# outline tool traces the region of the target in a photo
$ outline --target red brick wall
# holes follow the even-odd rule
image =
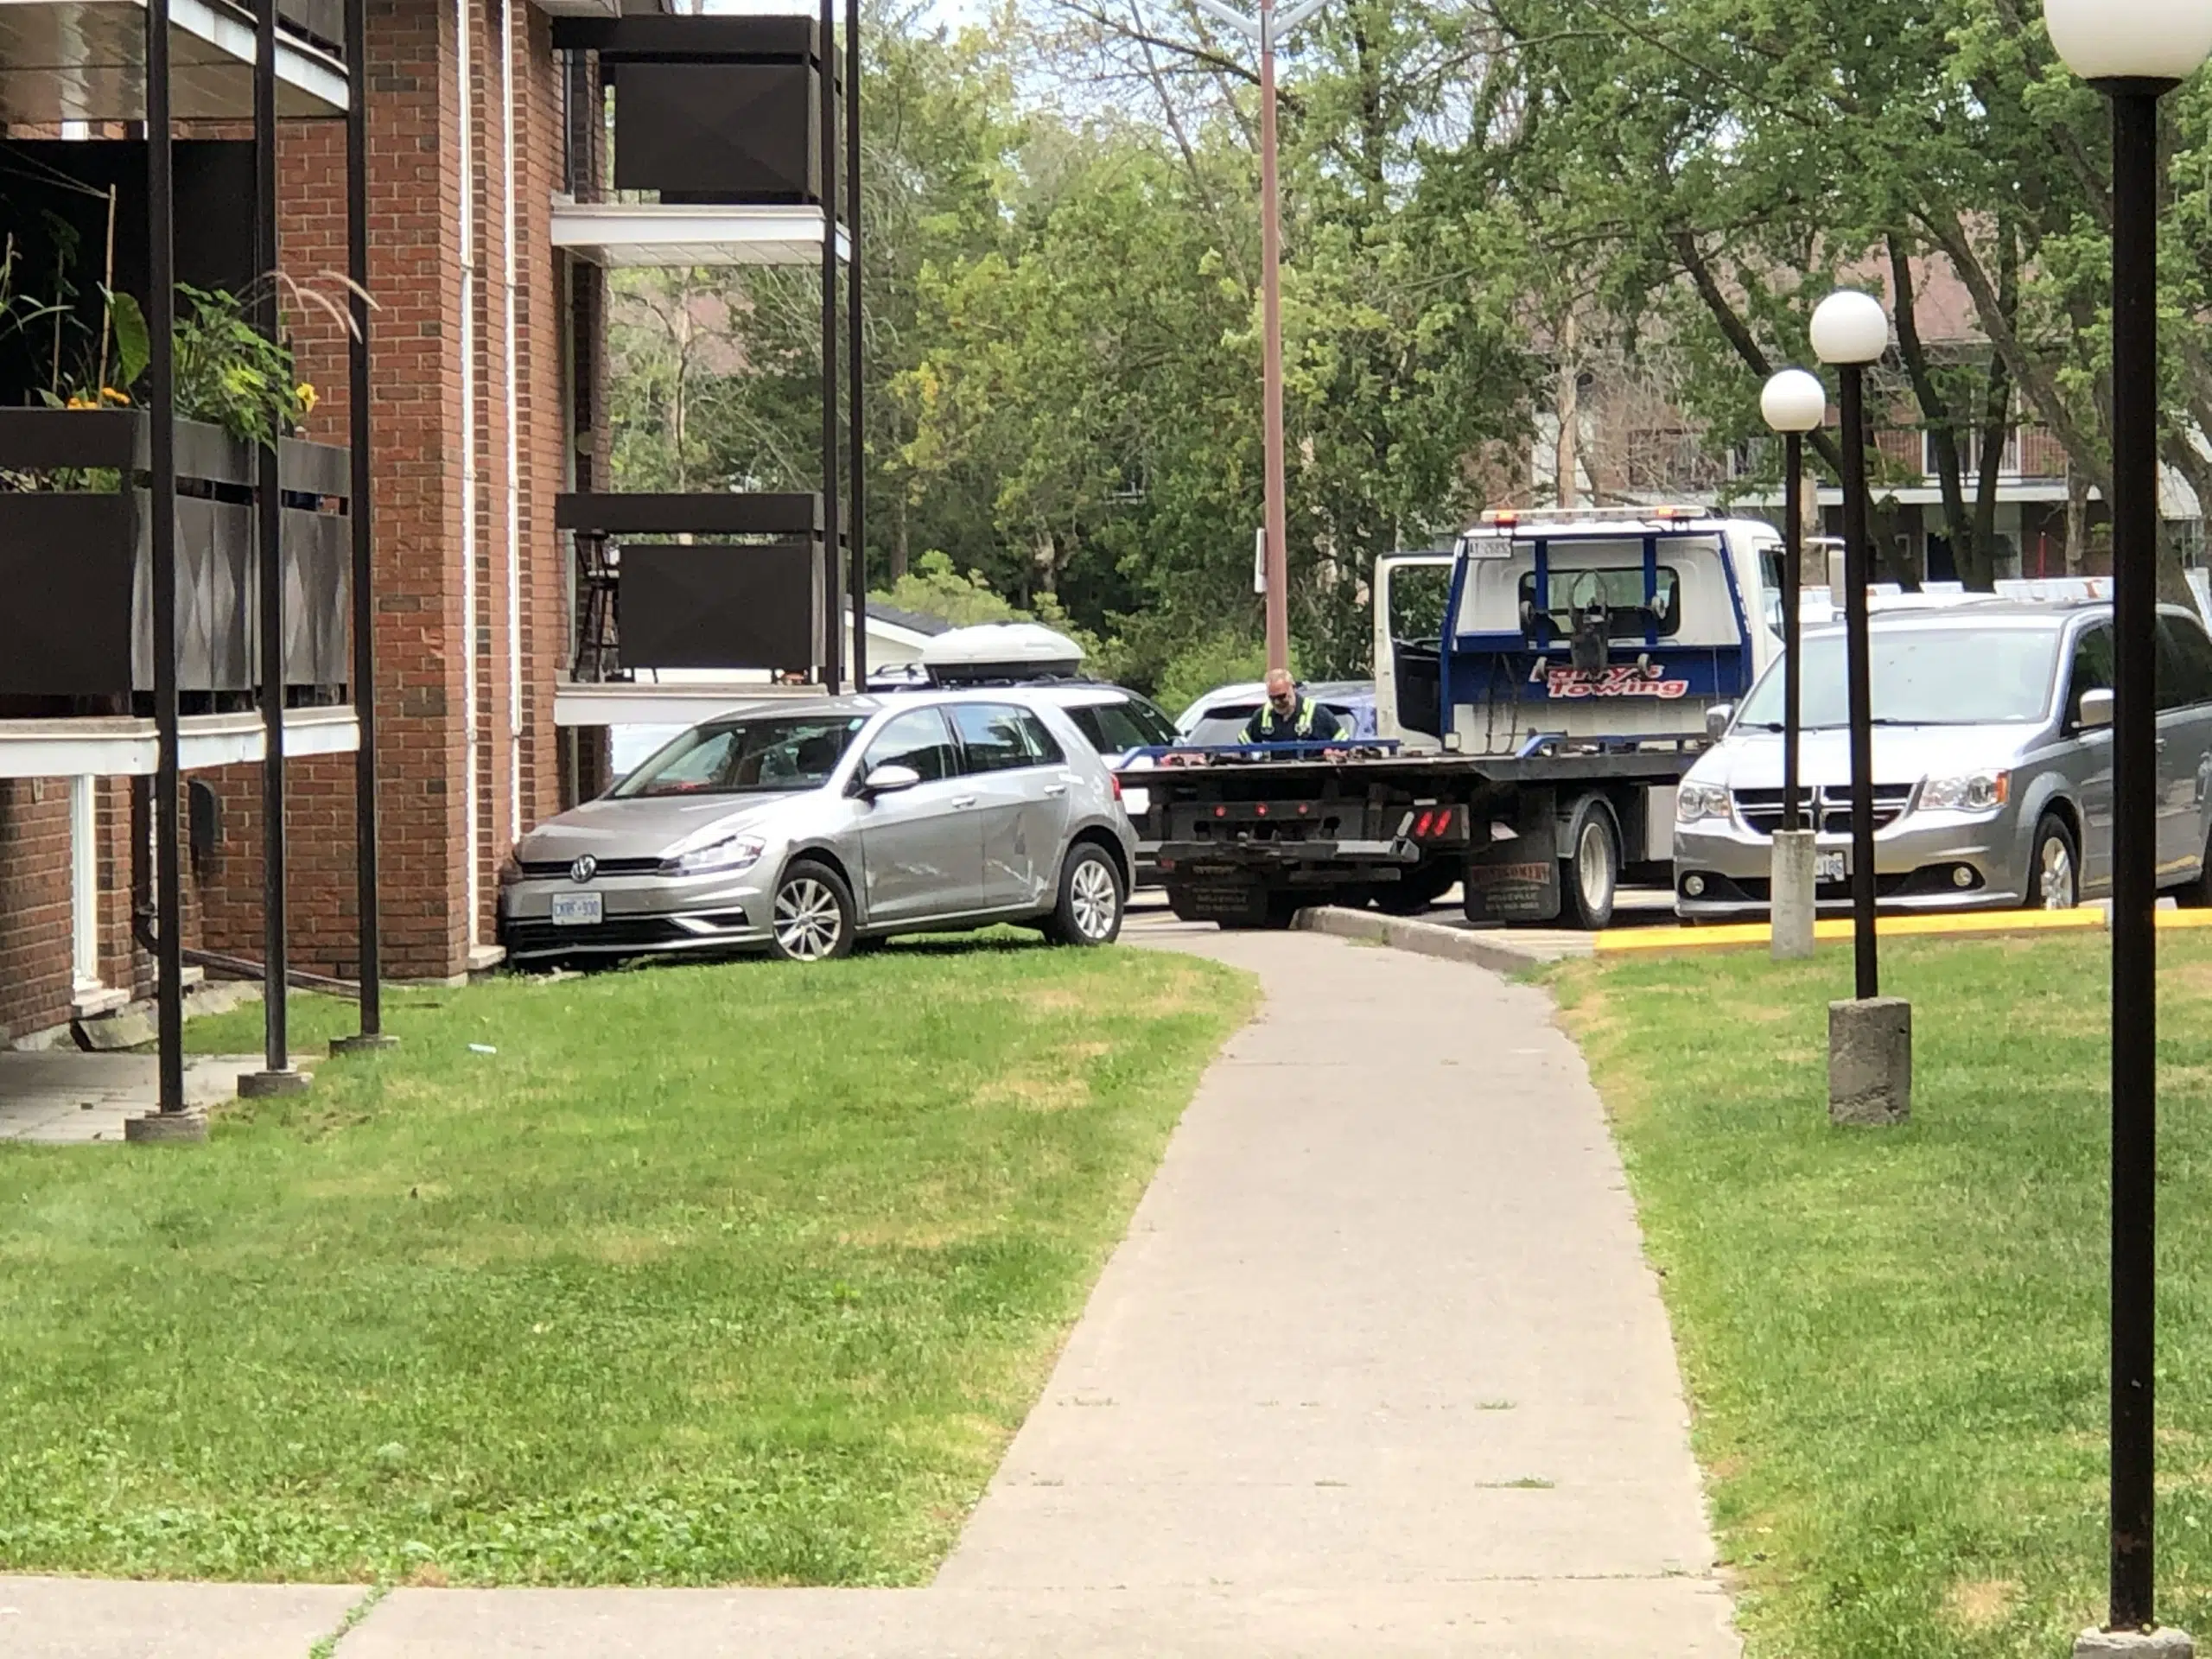
[[[69,811],[68,785],[64,779],[0,780],[0,916],[7,919],[0,932],[0,1037],[12,1039],[67,1021],[72,996]]]
[[[551,499],[564,485],[557,273],[545,222],[560,169],[559,81],[546,21],[531,9],[474,8],[470,165],[476,202],[474,613],[464,618],[461,213],[454,7],[423,0],[372,0],[371,289],[379,305],[372,321],[380,800],[385,971],[395,977],[443,977],[466,969],[472,941],[493,939],[497,868],[516,834],[559,808],[550,677],[565,654],[566,586]],[[351,975],[358,967],[353,830],[353,760],[346,757],[295,762],[288,768],[290,944],[297,965]],[[298,124],[284,133],[283,264],[301,282],[344,264],[343,132],[335,124]],[[214,778],[224,804],[224,849],[207,897],[209,944],[257,957],[261,950],[259,768],[245,766]],[[292,314],[302,374],[321,394],[309,435],[342,443],[348,429],[345,336],[324,313],[304,306]],[[503,166],[498,29],[517,27],[517,384],[506,385]],[[523,693],[518,709],[510,691],[506,409],[518,410]],[[476,798],[479,908],[473,933],[467,912],[465,628],[478,639]],[[521,823],[512,811],[519,768]]]
[[[546,224],[563,155],[560,73],[545,17],[529,6],[472,0],[472,129],[461,149],[454,0],[370,0],[369,26],[375,557],[385,963],[394,978],[447,977],[468,967],[471,943],[494,938],[496,868],[513,837],[561,806],[560,743],[552,724],[552,680],[568,655],[568,582],[552,499],[568,482],[560,270]],[[67,1019],[71,988],[67,790],[60,782],[0,784],[0,1031],[11,1037]],[[353,835],[354,763],[351,756],[294,760],[288,768],[289,934],[296,965],[349,975],[358,969]],[[223,833],[203,881],[188,884],[188,941],[257,958],[263,950],[260,768],[251,766],[203,774],[219,798]],[[325,276],[345,268],[344,127],[331,121],[288,123],[281,137],[283,264],[294,280],[338,294]],[[100,790],[101,954],[107,982],[150,989],[150,967],[130,938],[130,786],[113,779]],[[461,215],[462,165],[473,168],[475,233],[475,610],[464,615]],[[346,336],[321,308],[287,302],[302,373],[321,396],[307,435],[342,444],[349,434]],[[515,29],[517,284],[506,289],[499,31]],[[510,693],[507,410],[517,410],[522,696]],[[471,779],[463,652],[470,631],[477,642],[479,750]],[[471,781],[477,801],[479,909],[471,925],[466,852]],[[514,385],[507,385],[504,332],[511,304],[518,336]]]

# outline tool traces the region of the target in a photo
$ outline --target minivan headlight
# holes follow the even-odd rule
[[[2009,773],[2001,770],[1951,778],[1929,779],[1923,787],[1920,805],[1924,809],[1973,811],[1987,810],[2005,804],[2009,795]]]
[[[660,867],[663,874],[679,876],[693,876],[742,870],[758,861],[766,848],[763,840],[755,836],[734,836],[666,859]]]
[[[1679,823],[1693,823],[1709,818],[1726,818],[1730,813],[1730,796],[1726,788],[1715,785],[1685,783],[1678,789],[1677,819]]]

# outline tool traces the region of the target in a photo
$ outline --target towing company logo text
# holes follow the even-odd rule
[[[1642,697],[1673,700],[1684,696],[1690,688],[1688,679],[1666,679],[1663,665],[1619,664],[1595,670],[1554,666],[1540,662],[1531,666],[1530,683],[1543,684],[1549,697],[1564,699]]]

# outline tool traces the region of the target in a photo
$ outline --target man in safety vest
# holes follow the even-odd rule
[[[1302,696],[1287,671],[1272,670],[1266,678],[1267,702],[1249,720],[1243,735],[1247,743],[1330,742],[1344,735],[1342,724],[1332,712]]]

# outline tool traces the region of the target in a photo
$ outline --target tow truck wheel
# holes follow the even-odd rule
[[[1586,796],[1575,807],[1562,843],[1567,855],[1560,861],[1561,918],[1568,927],[1594,932],[1610,925],[1619,880],[1620,843],[1611,810],[1601,798]]]

